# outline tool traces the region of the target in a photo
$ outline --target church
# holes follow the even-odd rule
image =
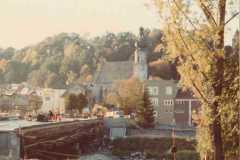
[[[148,43],[145,37],[143,28],[140,28],[139,38],[136,44],[136,48],[133,60],[111,62],[103,61],[100,67],[95,76],[93,88],[95,88],[92,91],[95,97],[96,102],[101,102],[106,94],[111,88],[115,81],[126,80],[132,77],[137,78],[143,82],[144,86],[148,88],[150,99],[154,107],[155,120],[156,124],[163,124],[170,125],[175,124],[174,111],[174,104],[175,98],[179,89],[178,81],[173,79],[169,80],[164,80],[160,78],[153,78],[149,73],[147,57],[148,51],[147,47]]]
[[[101,91],[102,92],[106,91],[111,88],[112,84],[117,81],[121,80],[125,80],[130,78],[133,77],[137,78],[143,82],[147,80],[148,80],[148,72],[147,53],[148,55],[147,46],[147,41],[145,37],[143,31],[144,33],[143,28],[140,28],[140,34],[138,42],[136,42],[136,51],[135,51],[133,60],[123,61],[116,61],[112,62],[102,61],[102,62],[99,69],[95,75],[94,82],[94,83]],[[102,94],[98,94],[97,99],[98,100],[102,99]]]

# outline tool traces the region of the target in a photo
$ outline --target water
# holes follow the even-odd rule
[[[110,155],[100,154],[102,153],[95,153],[97,154],[83,156],[78,160],[119,160],[119,159]]]

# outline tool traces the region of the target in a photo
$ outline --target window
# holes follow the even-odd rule
[[[176,100],[176,104],[185,104],[184,100]]]
[[[148,87],[149,96],[150,95],[158,95],[158,87]]]
[[[173,105],[174,104],[173,100],[164,100],[164,105],[169,106]]]
[[[152,105],[157,106],[158,104],[158,98],[150,98],[150,100],[152,104]]]
[[[168,112],[166,113],[170,112],[169,113],[173,112],[173,106],[165,106],[164,108],[164,112]]]
[[[167,86],[166,89],[166,95],[172,95],[172,87],[171,86]]]

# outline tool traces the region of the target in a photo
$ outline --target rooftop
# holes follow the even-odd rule
[[[179,89],[175,98],[178,99],[195,99],[196,98],[193,93],[192,91],[188,90]]]
[[[96,83],[106,84],[107,83],[111,83],[118,80],[122,80],[129,79],[133,74],[133,62],[131,61],[117,61],[115,62],[104,62],[102,65],[100,71],[96,74],[98,74],[96,78]]]

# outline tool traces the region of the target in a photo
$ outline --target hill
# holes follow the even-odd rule
[[[111,33],[106,33],[101,36],[90,38],[82,37],[75,33],[61,33],[52,37],[49,37],[42,41],[34,45],[25,47],[25,48],[19,50],[13,49],[15,48],[0,49],[0,83],[15,83],[28,82],[34,86],[57,88],[65,88],[67,85],[91,81],[102,57],[108,61],[125,61],[132,58],[135,48],[136,35],[128,32],[122,32],[117,34]],[[159,50],[159,43],[161,43],[162,35],[161,30],[146,30],[149,41],[149,48],[150,52],[148,56],[149,63],[155,61],[162,57],[163,53],[162,47]],[[154,67],[153,71],[158,73],[158,67]]]

